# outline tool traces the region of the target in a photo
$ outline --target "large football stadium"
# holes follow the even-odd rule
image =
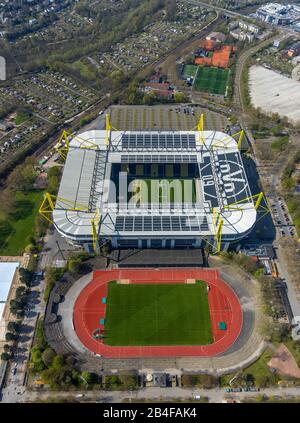
[[[243,238],[252,230],[257,218],[257,209],[262,199],[262,194],[251,194],[239,148],[243,136],[242,132],[236,137],[217,131],[203,130],[203,115],[194,131],[117,131],[112,128],[107,115],[107,130],[94,130],[77,135],[63,134],[58,148],[65,161],[61,183],[56,199],[47,194],[40,209],[41,214],[49,218],[50,214],[54,224],[59,233],[74,243],[96,248],[107,242],[111,243],[112,248],[199,248],[209,244],[214,251],[219,251],[222,245]]]

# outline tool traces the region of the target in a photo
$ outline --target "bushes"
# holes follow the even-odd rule
[[[281,185],[283,189],[283,194],[285,197],[288,209],[293,219],[297,233],[299,234],[300,230],[300,198],[294,194],[294,190],[297,183],[299,183],[298,178],[293,177],[293,173],[297,164],[300,163],[300,150],[295,155],[293,159],[288,163],[283,172],[281,181]]]
[[[61,279],[65,271],[65,268],[47,268],[46,272],[45,273],[45,277],[46,287],[44,293],[44,301],[47,302],[51,291],[53,288],[56,282]]]
[[[124,375],[110,375],[105,377],[105,388],[109,390],[133,390],[138,388],[138,379],[137,375],[128,375],[122,374]]]
[[[42,358],[43,362],[46,367],[50,367],[53,362],[56,355],[56,353],[50,348],[46,348],[42,354]]]
[[[195,375],[183,374],[181,378],[181,382],[183,387],[194,387],[206,389],[212,389],[218,386],[219,386],[219,379],[212,375],[206,374]]]
[[[285,137],[280,137],[280,138],[272,142],[271,146],[272,150],[277,151],[275,152],[280,152],[284,151],[287,147],[289,142],[289,137],[287,136],[283,136]]]
[[[81,269],[82,263],[80,259],[75,259],[77,260],[69,260],[68,265],[68,270],[72,273],[79,273],[80,269]]]
[[[46,367],[43,360],[42,354],[43,354],[41,349],[40,349],[38,345],[35,345],[31,350],[31,363],[35,372],[39,372],[43,371]]]
[[[48,345],[45,337],[44,330],[44,322],[42,318],[40,318],[37,324],[35,336],[35,346],[36,344],[39,348],[43,350],[46,349]]]
[[[47,173],[48,184],[47,185],[47,190],[50,194],[55,195],[57,194],[61,177],[62,171],[60,166],[55,166],[51,168],[50,168]]]
[[[56,354],[54,350],[49,347],[45,338],[43,323],[43,319],[40,319],[37,324],[35,340],[35,344],[31,350],[31,367],[34,373],[40,373],[41,378],[45,383],[49,384],[52,389],[58,389],[75,386],[82,387],[89,387],[92,383],[97,382],[94,375],[84,371],[82,374],[74,368],[75,364],[75,359],[71,356],[66,357]]]
[[[261,266],[250,257],[244,254],[240,253],[237,254],[233,252],[223,252],[221,255],[227,260],[231,260],[245,271],[254,275],[257,270],[259,270]]]
[[[93,383],[98,381],[96,375],[88,372],[84,372],[80,373],[72,364],[71,365],[65,357],[59,355],[55,355],[51,361],[45,369],[41,373],[41,377],[44,382],[50,385],[51,389],[58,389],[75,387],[84,388],[89,388]],[[44,355],[47,350],[45,350]]]
[[[82,263],[89,258],[89,255],[87,253],[83,252],[78,252],[80,253],[76,253],[72,254],[68,262],[68,270],[72,273],[79,273],[82,268]]]

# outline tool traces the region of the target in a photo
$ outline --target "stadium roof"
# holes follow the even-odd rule
[[[110,132],[109,149],[106,144],[106,131],[89,131],[74,137],[71,142],[53,215],[55,225],[60,232],[73,239],[91,239],[93,232],[91,221],[95,215],[96,209],[100,210],[101,220],[99,231],[102,236],[135,236],[139,234],[157,236],[161,233],[167,236],[174,234],[189,236],[213,235],[216,231],[212,209],[222,212],[223,224],[223,234],[233,238],[241,236],[252,228],[256,220],[256,213],[243,164],[236,142],[231,136],[218,131],[180,131],[176,132],[168,131],[114,131]],[[198,163],[200,178],[198,182],[198,190],[201,200],[194,205],[181,203],[172,205],[172,209],[153,203],[141,204],[138,208],[128,204],[113,202],[109,198],[111,169],[113,163]],[[234,209],[228,206],[239,203]]]

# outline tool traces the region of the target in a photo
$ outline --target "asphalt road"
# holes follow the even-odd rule
[[[37,400],[45,400],[50,397],[63,398],[72,398],[76,399],[76,396],[83,395],[76,400],[81,402],[88,401],[94,401],[108,403],[119,403],[127,399],[132,401],[144,399],[148,401],[160,399],[162,401],[178,399],[195,399],[196,395],[209,398],[209,402],[216,403],[220,403],[225,397],[238,399],[249,398],[253,398],[259,395],[289,397],[287,396],[300,397],[300,388],[295,387],[289,388],[274,388],[264,389],[259,392],[250,392],[226,393],[224,389],[212,389],[208,390],[200,389],[186,389],[178,387],[170,388],[164,388],[150,387],[148,388],[142,388],[136,391],[98,391],[55,392],[47,391],[27,392],[18,399],[26,402],[34,402]]]
[[[2,402],[9,403],[13,403],[18,401],[20,396],[24,391],[24,380],[31,347],[36,324],[39,315],[44,309],[41,293],[41,289],[43,286],[42,277],[36,275],[33,279],[33,283],[26,308],[25,316],[22,323],[22,327],[14,353],[14,355],[11,364],[8,368],[8,373],[6,381],[6,386],[2,391],[0,397]]]

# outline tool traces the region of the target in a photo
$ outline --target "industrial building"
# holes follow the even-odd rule
[[[203,130],[203,114],[197,128],[192,131],[146,131],[134,132],[113,130],[107,117],[107,129],[90,131],[73,137],[64,133],[61,139],[60,152],[66,160],[57,199],[47,193],[39,212],[50,220],[50,216],[58,232],[75,244],[83,244],[87,247],[93,245],[95,249],[109,240],[113,248],[199,248],[208,243],[215,252],[220,251],[221,245],[245,237],[254,227],[257,217],[257,210],[263,198],[263,193],[252,196],[239,149],[243,136],[243,132],[236,134],[237,139],[222,132]]]

